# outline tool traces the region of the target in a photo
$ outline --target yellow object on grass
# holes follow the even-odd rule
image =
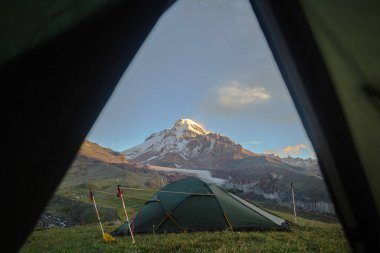
[[[103,236],[103,241],[107,243],[110,243],[116,241],[116,238],[115,238],[108,233],[104,233]]]

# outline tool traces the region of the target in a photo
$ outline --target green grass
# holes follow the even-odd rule
[[[73,220],[82,225],[96,222],[96,218],[93,205],[89,198],[88,188],[92,187],[101,218],[104,221],[124,220],[124,213],[121,202],[116,196],[116,186],[119,184],[135,188],[147,188],[151,190],[147,191],[124,190],[124,198],[128,214],[134,208],[136,213],[144,206],[145,202],[151,198],[155,191],[162,187],[161,182],[161,176],[155,173],[135,173],[127,171],[121,171],[111,168],[109,178],[104,178],[95,171],[96,166],[90,169],[86,166],[80,170],[74,166],[68,173],[65,178],[55,193],[55,195],[45,209],[45,212]],[[82,177],[76,178],[79,174],[77,173],[83,173]],[[84,179],[88,181],[81,181]]]
[[[298,208],[297,211],[297,216],[299,216],[308,219],[329,223],[339,223],[339,221],[338,217],[334,214],[326,214],[313,212],[309,212]],[[273,210],[283,213],[285,213],[293,215],[293,211],[294,212],[292,207],[285,206],[281,206],[275,203],[264,202],[260,202],[254,201],[254,204],[262,209]]]
[[[24,253],[33,252],[150,252],[154,253],[183,252],[288,252],[351,252],[339,223],[332,224],[310,220],[302,218],[298,218],[298,224],[291,223],[291,228],[289,232],[270,231],[262,232],[233,232],[229,231],[213,232],[183,233],[178,234],[136,235],[136,245],[131,244],[131,237],[125,237],[117,238],[116,242],[109,244],[102,243],[100,229],[98,224],[92,224],[67,228],[53,228],[34,232],[29,238],[20,252]],[[292,215],[275,212],[274,213],[290,221],[292,220]],[[110,224],[105,224],[105,231],[110,232],[118,226]]]

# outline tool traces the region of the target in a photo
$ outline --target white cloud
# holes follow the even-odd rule
[[[233,82],[221,87],[218,91],[218,97],[217,101],[219,106],[228,109],[236,109],[243,108],[251,104],[257,104],[267,100],[271,98],[271,95],[267,92],[265,88],[258,87],[254,86],[247,86],[243,85],[238,82]]]
[[[234,117],[234,119],[248,120],[260,124],[263,122],[271,122],[277,124],[298,124],[299,122],[297,115],[290,99],[285,100],[279,95],[279,91],[269,85],[264,87],[260,85],[254,85],[250,83],[245,83],[237,81],[231,81],[225,82],[205,92],[204,97],[199,106],[201,113],[205,113],[212,114],[212,116],[229,117]]]
[[[293,146],[286,146],[279,150],[268,150],[264,152],[264,153],[277,155],[281,157],[293,156],[294,157],[301,156],[299,155],[305,154],[311,157],[315,157],[315,154],[313,149],[307,145],[301,143]]]
[[[287,146],[282,149],[282,151],[284,154],[291,155],[298,155],[304,150],[309,150],[309,146],[308,148],[305,144],[297,144],[299,145],[291,146]]]

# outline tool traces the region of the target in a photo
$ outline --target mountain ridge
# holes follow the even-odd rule
[[[228,137],[217,133],[213,133],[206,130],[198,123],[189,119],[178,119],[172,128],[160,131],[151,135],[141,144],[120,152],[125,155],[128,160],[139,163],[170,167],[179,167],[193,169],[214,169],[220,167],[226,160],[247,158],[248,157],[257,156],[258,154],[243,148],[240,144],[234,142]]]
[[[103,147],[96,143],[92,142],[88,140],[85,140],[82,144],[77,154],[77,158],[79,158],[100,161],[110,163],[121,164],[125,163],[126,164],[130,163],[129,162],[122,153],[112,150],[113,149]]]
[[[297,187],[297,205],[307,210],[334,213],[334,208],[319,170],[317,160],[313,159],[291,158],[282,158],[272,155],[255,153],[244,148],[239,144],[232,141],[229,137],[208,131],[200,124],[188,119],[181,119],[176,121],[173,127],[150,135],[143,143],[122,152],[130,162],[140,163],[149,166],[157,166],[201,170],[209,170],[213,177],[220,178],[226,181],[225,187],[233,191],[237,191],[244,196],[253,200],[274,202],[281,205],[291,206],[291,195],[289,186],[291,182]]]

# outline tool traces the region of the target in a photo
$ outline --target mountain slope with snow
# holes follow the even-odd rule
[[[169,167],[173,167],[214,169],[219,167],[226,161],[256,156],[258,155],[241,147],[241,145],[234,142],[229,138],[225,136],[207,131],[198,123],[189,119],[178,119],[175,123],[173,127],[151,135],[142,144],[126,150],[122,152],[128,160],[135,162]]]
[[[151,167],[157,166],[175,168],[203,170],[209,170],[213,177],[224,179],[227,187],[240,192],[247,197],[254,200],[275,202],[282,205],[290,205],[291,199],[289,187],[291,181],[297,189],[297,205],[305,209],[315,211],[333,213],[334,209],[332,205],[321,175],[314,170],[314,165],[318,165],[316,160],[309,160],[294,158],[281,158],[265,154],[257,154],[245,149],[241,145],[234,142],[229,138],[206,130],[200,124],[188,119],[181,119],[176,121],[173,127],[153,134],[146,139],[142,144],[126,150],[122,152],[130,162],[141,163]]]

